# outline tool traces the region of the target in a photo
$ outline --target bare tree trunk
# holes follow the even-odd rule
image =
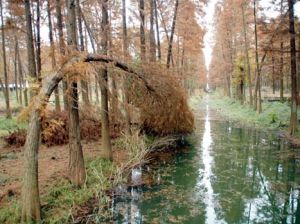
[[[86,19],[81,9],[81,7],[79,7],[79,9],[80,15],[83,21],[89,36],[90,42],[94,53],[96,53],[95,40],[96,42],[95,35],[93,33],[91,28],[86,20]]]
[[[262,112],[261,97],[261,82],[260,69],[258,53],[258,45],[257,28],[257,24],[256,7],[256,0],[254,0],[254,16],[255,34],[255,46],[256,52],[255,50],[256,68],[256,78],[255,95],[255,107],[257,112],[260,113]],[[258,93],[258,97],[257,95]]]
[[[86,176],[82,149],[80,135],[80,123],[79,119],[78,96],[77,82],[68,80],[71,91],[70,90],[71,95],[69,99],[68,107],[69,115],[69,178],[72,183],[76,186],[82,186],[85,182]],[[76,16],[75,12],[76,6],[76,0],[67,0],[67,19],[68,45],[71,46],[74,50],[78,50],[77,48],[76,21]]]
[[[99,98],[99,86],[98,88],[99,83],[99,79],[98,75],[95,75],[95,89],[96,101],[96,105],[98,105],[100,101]]]
[[[174,15],[172,25],[171,31],[170,40],[168,48],[167,61],[167,68],[171,67],[170,66],[170,64],[172,52],[173,39],[175,31],[176,21],[177,14],[179,2],[179,0],[176,0],[174,12]]]
[[[149,35],[150,43],[150,62],[154,62],[156,59],[156,46],[155,41],[154,24],[154,0],[150,0],[150,37]]]
[[[156,29],[157,46],[158,56],[159,62],[161,59],[161,51],[160,36],[159,28],[158,17],[157,4],[157,0],[153,0],[154,4],[155,15]]]
[[[30,0],[25,0],[25,6],[26,22],[27,36],[27,50],[28,64],[28,68],[29,76],[31,77],[32,81],[33,82],[37,81],[36,65],[35,60],[34,46],[33,41],[32,22],[31,13]],[[35,94],[31,89],[30,93],[31,97],[35,95]]]
[[[273,93],[274,95],[276,90],[275,81],[275,58],[273,52],[272,54],[272,87]]]
[[[4,95],[5,99],[6,107],[6,118],[10,119],[12,118],[10,105],[9,92],[8,74],[7,69],[6,53],[6,49],[5,44],[6,46],[5,39],[4,23],[3,14],[3,9],[2,0],[0,0],[0,7],[1,25],[1,30],[2,36],[1,34],[2,40],[2,45],[3,63],[3,69],[4,77],[5,87],[3,90]]]
[[[15,59],[17,67],[17,69],[16,69],[18,73],[17,75],[18,79],[19,87],[20,85],[19,94],[19,102],[22,106],[23,104],[23,93],[22,95],[23,87],[24,83],[22,75],[22,68],[19,58],[19,48],[18,39],[16,35],[15,37]]]
[[[40,6],[40,0],[36,0],[37,19],[36,22],[36,57],[37,75],[38,79],[41,79],[41,44],[40,27],[40,21],[41,17]]]
[[[295,35],[294,14],[294,0],[288,0],[289,12],[289,24],[290,42],[290,46],[291,54],[290,52],[291,58],[291,110],[290,125],[289,129],[291,135],[294,135],[297,130],[298,121],[297,118],[297,81],[296,60],[296,46]]]
[[[47,0],[47,13],[48,19],[49,33],[49,37],[51,52],[51,58],[52,70],[55,70],[56,68],[55,50],[54,42],[53,37],[53,30],[52,26],[51,13],[50,0]],[[55,107],[57,112],[60,112],[61,110],[60,103],[59,90],[57,86],[54,92],[55,94]]]
[[[77,8],[77,19],[78,25],[79,37],[80,47],[80,51],[84,51],[85,50],[84,41],[82,22],[82,15],[80,9],[80,4],[79,0],[76,0]],[[88,94],[89,90],[88,88],[88,84],[86,80],[82,80],[80,81],[82,92],[82,98],[83,102],[85,105],[89,105],[90,104]]]
[[[18,41],[17,39],[17,53],[18,67],[19,77],[21,85],[22,85],[21,88],[20,94],[21,94],[20,98],[22,101],[22,91],[24,88],[24,105],[27,106],[28,106],[28,93],[26,83],[24,80],[24,76],[21,60]]]
[[[145,13],[144,0],[139,0],[139,4],[140,22],[140,40],[141,56],[141,60],[144,61],[146,60],[146,47],[145,30]]]
[[[283,102],[284,100],[284,79],[283,68],[284,64],[283,57],[283,46],[284,48],[283,38],[281,34],[280,53],[280,101]],[[280,15],[282,19],[283,16],[283,0],[281,0],[280,7]]]
[[[248,48],[249,50],[248,44],[247,31],[247,27],[245,15],[244,3],[242,6],[243,25],[244,40],[245,44],[244,43],[245,48],[245,52],[247,68],[247,76],[248,82],[249,88],[248,86],[249,92],[249,100],[250,106],[253,106],[252,86],[251,73],[251,67],[250,62]]]
[[[57,26],[58,30],[59,42],[59,48],[61,55],[65,55],[66,51],[65,49],[65,45],[63,33],[63,22],[61,8],[61,0],[56,0],[56,5],[55,3],[56,10]],[[63,94],[64,110],[67,111],[68,109],[68,99],[66,95],[68,87],[66,80],[62,82],[63,90]]]
[[[128,86],[128,81],[127,77],[124,77],[123,82],[124,95],[125,113],[125,123],[126,125],[125,130],[126,134],[132,135],[130,126],[131,120],[129,105]],[[127,30],[126,11],[126,0],[122,0],[122,10],[123,34],[123,47],[124,61],[127,61],[129,56],[128,51],[128,39]]]
[[[34,110],[31,114],[31,118],[30,116],[28,131],[26,139],[26,143],[24,147],[24,176],[22,190],[22,223],[33,223],[34,221],[38,222],[41,220],[40,203],[39,193],[38,174],[38,154],[40,138],[40,114],[38,110]]]
[[[14,38],[15,45],[14,60],[14,76],[15,80],[16,94],[16,99],[19,104],[20,102],[19,97],[19,93],[18,82],[19,84],[18,77],[18,73],[17,58],[17,46],[16,35]]]
[[[29,223],[33,221],[40,221],[41,217],[40,206],[39,190],[38,181],[38,153],[40,138],[40,114],[35,110],[31,115],[28,131],[26,139],[26,143],[24,149],[24,176],[22,190],[22,214],[21,216],[22,222]],[[32,79],[35,80],[37,79],[34,51],[33,40],[31,15],[30,2],[29,0],[24,0],[25,8],[26,19],[27,35],[27,43],[28,65],[29,74]],[[31,97],[37,93],[31,92]]]
[[[100,79],[101,99],[101,126],[102,132],[101,130],[102,138],[102,145],[104,153],[103,155],[105,159],[112,160],[112,152],[110,136],[109,125],[109,118],[108,97],[108,75],[107,68],[105,68],[100,70],[100,75],[101,81]],[[101,7],[102,9],[102,15],[101,28],[103,36],[102,35],[101,42],[102,54],[107,55],[108,47],[108,27],[109,23],[108,18],[108,0],[103,0]]]
[[[167,39],[168,47],[170,43],[170,38],[168,32],[165,21],[163,17],[162,12],[160,12],[161,21],[164,29],[164,31]],[[174,68],[174,61],[173,56],[171,53],[171,59],[172,65]]]

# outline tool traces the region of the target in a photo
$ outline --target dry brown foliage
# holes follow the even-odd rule
[[[20,147],[24,145],[26,140],[26,130],[22,129],[20,129],[9,133],[8,135],[3,138],[7,145],[12,145],[16,147]]]
[[[51,146],[67,144],[69,139],[68,122],[68,116],[67,112],[57,112],[48,110],[44,112],[41,122],[42,131],[41,134],[41,139],[42,143],[49,147]],[[98,141],[101,137],[101,129],[100,114],[95,109],[91,108],[80,111],[80,129],[81,139],[92,141]],[[21,147],[25,144],[26,136],[26,130],[17,130],[4,137],[4,141],[5,141],[7,145],[12,145],[17,147]],[[123,125],[119,124],[111,124],[110,131],[111,137],[114,138],[120,136],[122,129]]]
[[[54,145],[59,145],[66,144],[68,141],[68,118],[67,113],[63,112],[59,112],[47,111],[41,122],[42,128],[41,139],[42,137],[42,143],[48,146],[48,147]]]
[[[140,116],[143,130],[147,133],[162,136],[173,134],[184,134],[191,133],[194,128],[194,117],[187,103],[187,98],[182,86],[173,73],[164,67],[157,64],[149,64],[142,67],[140,72],[143,74],[145,79],[154,90],[153,92],[148,91],[141,83],[131,82],[132,85],[131,92],[132,103],[140,109]]]

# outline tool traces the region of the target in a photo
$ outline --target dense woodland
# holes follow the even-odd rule
[[[38,163],[37,159],[40,142],[52,136],[52,141],[69,144],[69,159],[68,178],[76,186],[82,186],[87,182],[81,142],[82,131],[86,131],[88,136],[100,133],[104,159],[113,160],[112,153],[111,137],[118,130],[131,135],[133,124],[145,132],[160,136],[171,134],[188,133],[193,130],[193,116],[187,105],[186,96],[191,95],[201,84],[199,73],[205,80],[206,74],[202,49],[204,30],[197,22],[197,18],[203,15],[204,2],[187,0],[181,1],[121,1],[95,0],[89,1],[71,0],[5,1],[1,0],[2,70],[0,82],[5,100],[7,120],[18,112],[11,105],[11,98],[15,97],[19,106],[23,108],[17,117],[28,122],[24,155],[24,179],[22,187],[22,221],[27,222],[41,219],[38,177]],[[91,117],[92,113],[101,118],[93,130],[89,125],[82,129],[81,125],[86,117]],[[67,132],[63,130],[60,118],[65,116],[67,120]],[[60,120],[51,123],[48,118],[50,112]],[[59,138],[65,134],[67,141]],[[16,138],[24,133],[16,132]]]
[[[293,136],[297,131],[298,121],[297,110],[300,86],[300,56],[299,52],[300,40],[300,22],[294,11],[295,0],[272,0],[267,8],[258,0],[249,1],[241,0],[221,0],[217,2],[213,21],[214,31],[212,58],[209,68],[206,68],[204,54],[204,37],[207,31],[204,19],[207,0],[122,0],[117,1],[99,0],[0,0],[1,40],[1,64],[0,83],[3,105],[1,115],[8,119],[16,119],[27,124],[26,130],[16,130],[7,137],[7,141],[22,147],[24,152],[24,165],[19,215],[22,222],[29,223],[43,219],[39,185],[38,154],[41,144],[48,146],[67,144],[69,152],[67,178],[74,188],[82,188],[89,184],[82,144],[83,139],[100,141],[99,151],[103,160],[114,161],[112,140],[121,136],[147,135],[164,139],[168,136],[181,136],[192,133],[194,129],[194,115],[188,104],[189,98],[215,89],[260,113],[264,110],[261,103],[265,100],[288,101],[291,109],[289,132]],[[272,12],[272,16],[266,16],[267,12]],[[129,164],[127,170],[135,165]]]
[[[297,110],[299,90],[299,54],[299,20],[295,15],[295,11],[294,6],[297,1],[271,1],[268,7],[262,7],[263,1],[243,1],[224,1],[217,6],[215,20],[215,44],[213,50],[213,57],[210,66],[210,82],[223,88],[226,95],[240,101],[242,103],[248,103],[258,113],[262,113],[262,101],[271,96],[273,100],[279,100],[283,102],[290,99],[291,105],[290,134],[294,135],[297,129]]]

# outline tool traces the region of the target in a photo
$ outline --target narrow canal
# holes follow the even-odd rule
[[[133,170],[132,177],[136,182],[144,175],[148,175],[154,180],[153,184],[130,188],[126,195],[115,197],[113,204],[113,208],[115,223],[195,223],[219,224],[226,223],[230,224],[237,223],[300,223],[300,165],[299,154],[274,132],[265,132],[250,128],[239,127],[229,122],[215,119],[214,113],[206,103],[200,103],[199,108],[199,115],[196,122],[197,130],[193,138],[194,146],[175,154],[171,157],[162,158],[149,167],[140,168]]]

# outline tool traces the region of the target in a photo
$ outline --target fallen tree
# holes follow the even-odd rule
[[[143,115],[142,120],[143,124],[148,131],[152,133],[165,135],[173,132],[184,133],[192,132],[193,126],[193,117],[188,108],[185,96],[176,83],[175,79],[170,82],[170,74],[166,74],[159,80],[159,75],[162,70],[158,70],[154,72],[150,69],[146,67],[141,69],[135,69],[121,62],[102,55],[75,55],[65,62],[58,71],[51,74],[44,78],[43,82],[38,94],[32,101],[30,108],[30,114],[29,123],[24,152],[24,177],[22,189],[22,220],[29,222],[33,220],[37,221],[41,220],[40,205],[38,177],[38,153],[41,130],[41,121],[45,108],[52,93],[62,79],[71,74],[79,63],[96,63],[94,62],[109,64],[113,67],[117,68],[138,79],[141,84],[134,85],[133,91],[139,92],[139,94],[135,94],[133,102],[140,108]],[[167,130],[164,133],[164,127]],[[175,118],[175,122],[171,123]]]

